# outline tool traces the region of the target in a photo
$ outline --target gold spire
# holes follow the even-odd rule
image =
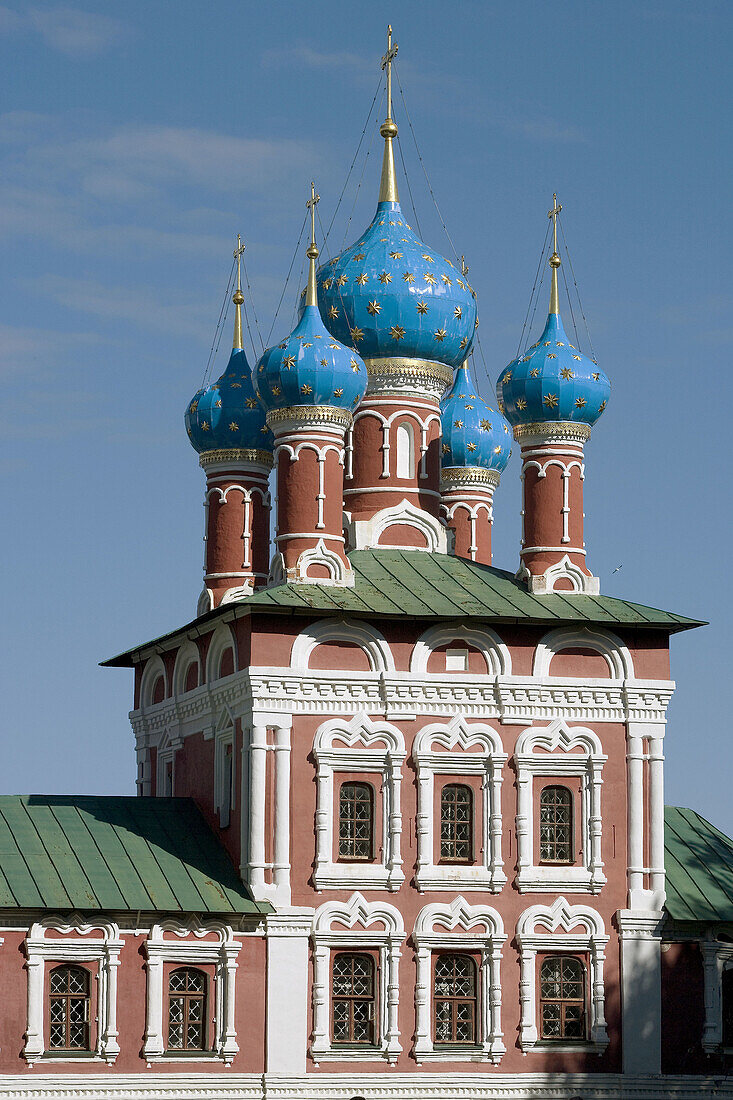
[[[311,240],[306,254],[309,259],[309,268],[306,301],[306,306],[317,306],[316,279],[316,260],[320,252],[315,243],[315,208],[321,197],[316,194],[314,182],[311,182],[311,197],[306,204],[311,213]]]
[[[557,202],[557,195],[553,193],[553,206],[552,210],[548,212],[548,217],[552,219],[553,223],[553,252],[549,260],[552,271],[551,279],[550,314],[559,314],[558,269],[561,264],[561,259],[557,249],[557,218],[563,206]]]
[[[397,136],[398,130],[391,117],[392,101],[391,64],[398,51],[398,45],[392,46],[392,26],[388,25],[388,49],[381,62],[382,71],[386,69],[387,89],[387,116],[380,129],[380,133],[385,139],[385,145],[379,195],[379,201],[399,202],[395,170],[393,147],[393,138]]]
[[[235,350],[243,350],[242,322],[241,311],[241,307],[244,301],[244,297],[241,290],[241,257],[245,249],[244,245],[241,241],[241,237],[238,233],[238,244],[233,254],[237,264],[237,283],[235,292],[232,299],[235,306],[235,314],[233,348]]]

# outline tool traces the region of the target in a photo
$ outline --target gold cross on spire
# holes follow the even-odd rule
[[[386,54],[382,57],[381,64],[381,70],[386,70],[387,78],[387,119],[391,119],[392,92],[391,77],[391,64],[398,51],[398,45],[392,46],[392,27],[388,24],[388,46]]]
[[[311,196],[306,205],[311,215],[311,241],[306,254],[309,260],[309,268],[306,301],[306,306],[317,306],[316,281],[316,260],[320,252],[315,243],[315,208],[321,197],[315,192],[315,185],[312,180],[311,187]]]
[[[241,290],[241,258],[245,250],[245,246],[241,240],[241,235],[238,234],[237,243],[237,247],[234,251],[233,255],[237,265],[237,280],[236,289],[232,300],[235,305],[235,320],[234,329],[233,348],[239,350],[243,350],[241,307],[244,301],[244,297]]]
[[[556,194],[553,194],[553,207],[548,213],[548,217],[552,219],[553,225],[553,252],[550,258],[549,263],[552,269],[551,286],[550,309],[550,314],[559,314],[559,299],[557,270],[561,264],[561,259],[557,249],[557,218],[562,209],[562,205],[558,203]]]
[[[548,213],[548,218],[551,218],[553,222],[553,250],[556,255],[557,253],[557,217],[562,209],[562,205],[557,203],[557,195],[553,193],[553,208]]]
[[[461,273],[465,278],[468,274],[469,268],[465,260],[465,256],[463,254],[461,257]]]

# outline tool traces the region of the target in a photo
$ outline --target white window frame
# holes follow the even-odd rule
[[[602,1053],[609,1044],[605,1016],[605,990],[603,973],[606,946],[609,941],[601,914],[586,905],[570,905],[562,895],[550,906],[535,905],[526,910],[520,917],[517,924],[516,940],[520,951],[520,999],[521,1003],[520,1046],[523,1052],[538,1050],[549,1052],[580,1051]],[[576,1041],[542,1041],[539,1037],[538,1018],[537,956],[540,953],[586,955],[589,963],[588,988],[586,992],[588,1013],[588,1039]]]
[[[315,889],[349,889],[360,888],[397,891],[404,880],[401,852],[402,815],[401,810],[401,767],[406,757],[403,734],[395,726],[379,718],[373,720],[361,711],[351,719],[333,719],[320,726],[314,737],[314,753],[317,771],[316,860],[313,881]],[[381,843],[382,862],[368,863],[338,862],[336,847],[337,839],[334,827],[336,812],[336,775],[342,772],[381,776],[382,837],[374,837],[375,851]],[[375,790],[375,805],[380,792]]]
[[[28,978],[26,1040],[22,1055],[31,1067],[37,1060],[70,1062],[95,1060],[113,1064],[119,1052],[117,1022],[117,970],[122,942],[118,926],[106,920],[90,920],[74,912],[67,918],[51,915],[32,925],[25,942]],[[98,965],[96,992],[90,988],[90,1009],[96,1016],[96,1045],[92,1052],[65,1052],[50,1050],[46,1047],[45,1026],[46,966],[47,962],[73,965],[94,962]],[[48,940],[46,934],[50,928],[60,937]],[[89,936],[96,931],[100,936]]]
[[[506,1049],[501,1028],[501,985],[500,970],[502,946],[507,939],[500,915],[493,908],[483,905],[471,906],[459,895],[449,904],[431,903],[421,909],[416,920],[412,938],[416,948],[417,972],[415,996],[416,1010],[416,1024],[413,1054],[418,1064],[428,1061],[462,1061],[499,1063]],[[480,963],[477,1017],[479,1040],[474,1047],[435,1045],[433,1039],[433,974],[432,957],[435,951],[467,952],[480,954]]]
[[[417,837],[418,861],[415,883],[419,890],[478,890],[498,892],[506,882],[501,851],[502,834],[501,793],[503,766],[507,760],[499,734],[486,723],[468,723],[462,715],[456,715],[450,722],[430,724],[422,728],[415,737],[412,754],[417,769],[418,785]],[[436,840],[439,836],[440,821],[435,822],[435,775],[481,776],[481,832],[474,836],[475,850],[481,861],[472,865],[435,863]],[[433,745],[437,743],[443,751],[433,751]]]
[[[225,706],[218,722],[214,737],[214,808],[218,815],[219,827],[223,829],[229,826],[232,812],[236,804],[236,796],[235,721],[229,709]],[[225,759],[228,746],[231,746],[232,771],[229,780],[229,787],[227,791]]]
[[[143,1056],[149,1064],[158,1061],[220,1061],[230,1065],[238,1051],[235,1026],[235,979],[237,967],[236,959],[242,944],[236,941],[231,927],[221,922],[200,923],[193,917],[188,923],[170,919],[153,925],[145,944],[147,965],[146,1027]],[[164,963],[199,966],[212,963],[216,966],[213,995],[207,1004],[214,1007],[214,1032],[211,1052],[201,1052],[201,1056],[166,1053],[166,1037],[164,1033],[165,1009],[168,992],[164,982]],[[216,933],[217,941],[203,939],[212,933]],[[166,933],[175,935],[176,939],[166,939]]]
[[[395,446],[396,458],[395,477],[410,480],[415,478],[415,434],[413,425],[407,420],[402,420],[397,425],[395,432]]]
[[[703,1050],[707,1053],[712,1053],[723,1048],[723,1012],[722,983],[724,971],[733,969],[733,944],[713,939],[702,940],[700,945],[702,954],[704,978],[704,997],[705,1015],[702,1042]]]
[[[520,892],[555,892],[559,891],[599,893],[606,882],[601,852],[602,834],[601,803],[602,769],[607,759],[597,734],[585,727],[570,727],[561,719],[541,727],[532,726],[522,732],[517,740],[514,756],[517,774],[517,803],[516,830],[518,855],[516,885]],[[567,777],[581,777],[580,807],[573,807],[580,827],[582,862],[579,866],[538,864],[539,838],[535,836],[535,777],[550,777],[562,783]]]
[[[402,916],[397,909],[383,901],[368,902],[357,891],[345,902],[335,901],[327,902],[315,911],[312,928],[313,956],[313,1031],[310,1053],[316,1066],[321,1061],[385,1061],[393,1065],[402,1051],[398,1021],[399,997],[399,963],[404,935]],[[353,1048],[343,1049],[333,1045],[331,1035],[331,957],[334,951],[358,951],[377,948],[379,955],[378,997],[378,1042],[376,1047],[359,1050]],[[371,927],[375,924],[384,926],[378,930]]]

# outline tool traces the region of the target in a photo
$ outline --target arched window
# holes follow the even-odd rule
[[[574,862],[573,843],[573,799],[571,791],[565,786],[553,786],[543,787],[540,798],[540,822],[539,827],[540,863],[569,864]]]
[[[586,1038],[585,970],[581,960],[572,956],[547,957],[542,961],[540,971],[540,1035],[542,1040],[582,1040]]]
[[[722,1043],[723,1047],[728,1048],[733,1047],[733,968],[729,967],[722,973]]]
[[[441,954],[435,959],[433,1000],[434,1008],[434,1043],[439,1044],[475,1044],[477,1040],[477,979],[475,962],[470,956],[458,954]]]
[[[339,808],[339,858],[349,860],[361,860],[368,861],[372,859],[374,847],[373,840],[373,789],[370,784],[360,783],[343,783],[340,789]]]
[[[414,433],[412,425],[407,422],[402,422],[396,428],[396,474],[397,478],[414,479],[415,454]]]
[[[470,787],[460,784],[444,785],[441,792],[440,831],[440,856],[443,861],[470,863],[473,857],[473,793]]]
[[[334,1043],[376,1045],[376,1009],[374,959],[370,954],[336,953],[333,958],[332,987],[332,1030]]]
[[[193,690],[199,686],[199,669],[198,662],[194,660],[190,662],[186,670],[184,685],[184,691],[187,692]]]
[[[165,681],[163,675],[159,675],[155,680],[152,691],[152,703],[155,704],[162,702],[165,697]]]
[[[207,1050],[206,1006],[207,998],[207,974],[201,970],[189,967],[181,967],[171,971],[169,977],[168,1050]]]
[[[50,1001],[49,1010],[50,1022],[49,1049],[58,1050],[90,1050],[90,972],[83,967],[65,966],[57,966],[50,971],[49,980]]]

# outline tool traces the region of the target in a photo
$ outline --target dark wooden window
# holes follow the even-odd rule
[[[585,1040],[586,1030],[585,1018],[586,1014],[585,968],[581,960],[572,956],[558,956],[543,959],[540,969],[540,1004],[541,1038],[545,1040]]]
[[[475,1044],[477,1040],[477,983],[476,964],[470,956],[458,954],[441,954],[435,959],[433,996],[434,1012],[434,1040],[436,1044]]]
[[[370,784],[360,783],[343,783],[340,788],[339,811],[339,859],[370,861],[373,857],[373,789]]]
[[[334,955],[332,975],[332,995],[333,1043],[372,1045],[376,1044],[376,1008],[374,959],[371,955],[341,952]]]
[[[574,862],[573,843],[573,794],[566,786],[548,786],[542,789],[540,797],[540,863],[566,864]]]
[[[469,786],[455,784],[450,784],[443,787],[441,793],[440,826],[440,860],[455,862],[471,862],[473,843],[473,792]]]
[[[53,1050],[81,1050],[88,1051],[90,1047],[90,973],[86,968],[70,966],[58,966],[51,970],[49,977],[50,1001],[50,1023],[49,1048]]]
[[[187,967],[173,969],[169,975],[168,1050],[205,1050],[207,1046],[206,1012],[207,998],[207,974],[199,969]]]
[[[722,978],[722,1038],[723,1046],[727,1048],[733,1047],[733,969],[730,968],[723,971]]]

